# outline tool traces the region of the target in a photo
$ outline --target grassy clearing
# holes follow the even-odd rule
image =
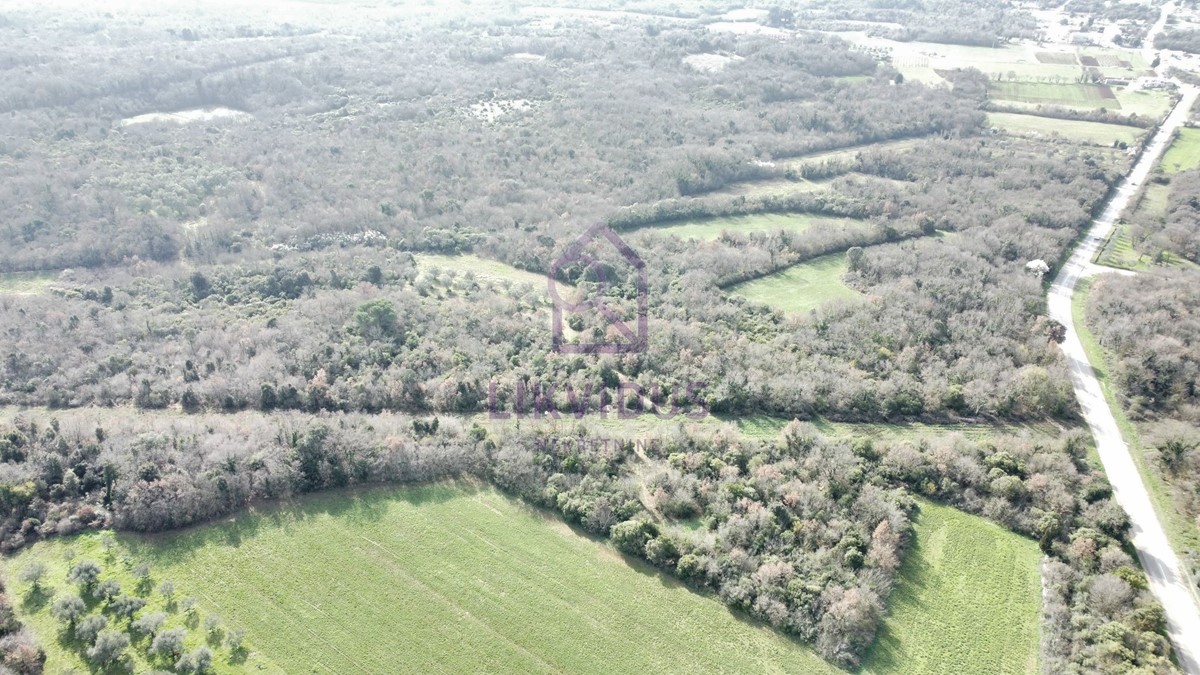
[[[1140,117],[1145,117],[1153,119],[1159,119],[1165,116],[1171,108],[1173,101],[1171,94],[1160,90],[1140,90],[1116,89],[1115,91],[1122,113],[1129,114],[1136,114]]]
[[[776,273],[731,287],[728,292],[747,298],[752,301],[766,304],[790,314],[803,314],[816,309],[825,303],[837,299],[850,300],[859,299],[861,295],[843,283],[842,277],[848,270],[845,253],[841,253],[820,257],[785,269]]]
[[[1080,339],[1125,441],[1129,446],[1131,456],[1146,486],[1154,507],[1175,550],[1179,552],[1189,549],[1200,550],[1200,528],[1174,507],[1170,487],[1162,478],[1160,473],[1149,465],[1138,429],[1126,416],[1108,374],[1110,362],[1105,351],[1088,329],[1086,322],[1086,304],[1094,279],[1084,279],[1079,282],[1072,300],[1072,314]]]
[[[1109,87],[1099,85],[1073,84],[1058,84],[1038,82],[1010,81],[991,81],[988,87],[990,96],[994,99],[1034,104],[1046,104],[1080,108],[1105,108],[1111,110],[1121,110],[1122,106]]]
[[[1183,128],[1176,139],[1164,155],[1160,167],[1168,174],[1200,167],[1200,128]]]
[[[783,230],[794,232],[802,232],[815,226],[830,227],[840,229],[862,229],[867,227],[866,223],[854,219],[825,217],[808,214],[794,213],[777,214],[765,213],[745,215],[710,218],[681,222],[674,224],[641,228],[642,232],[652,231],[656,233],[674,235],[685,239],[714,240],[724,232],[737,233],[772,232]]]
[[[0,294],[26,295],[40,293],[54,280],[54,275],[46,273],[12,273],[8,274],[0,274]]]
[[[310,497],[295,506],[244,514],[223,523],[159,537],[120,536],[121,554],[152,562],[156,574],[173,578],[181,591],[199,596],[202,613],[216,612],[232,625],[244,626],[254,648],[285,672],[561,672],[584,673],[633,672],[837,672],[805,647],[772,630],[732,614],[717,599],[700,596],[670,578],[622,559],[608,546],[580,536],[560,522],[491,490],[447,484],[414,488],[388,488]],[[55,559],[69,543],[61,540],[33,547],[8,564],[14,569],[35,558]]]
[[[806,166],[818,166],[827,162],[843,162],[848,164],[853,162],[859,153],[867,151],[903,151],[912,149],[927,139],[921,138],[907,138],[871,144],[862,145],[809,154],[802,156],[787,158],[786,167],[797,171]]]
[[[1029,673],[1038,673],[1040,602],[1040,552],[1036,543],[983,519],[923,500],[914,524],[915,540],[901,567],[898,584],[889,601],[890,611],[862,672],[866,673]]]
[[[807,180],[790,180],[786,178],[774,178],[733,183],[720,190],[708,193],[713,196],[744,197],[749,199],[776,196],[783,196],[817,192],[829,190],[831,179],[811,181]]]
[[[1138,252],[1133,245],[1130,224],[1122,220],[1118,224],[1102,250],[1098,253],[1094,261],[1099,264],[1115,268],[1136,271],[1146,271],[1160,267],[1175,267],[1198,268],[1196,264],[1167,250],[1161,263],[1155,263],[1152,257]],[[1165,214],[1170,186],[1156,183],[1148,183],[1136,204],[1135,214],[1151,218],[1162,218]]]
[[[506,280],[516,283],[527,283],[543,289],[548,283],[545,275],[521,270],[500,262],[471,255],[452,256],[433,254],[419,254],[415,256],[419,269],[423,272],[428,273],[435,269],[456,271],[461,274],[473,273],[477,278],[496,281]]]
[[[1116,141],[1132,145],[1147,131],[1137,127],[1073,120],[1064,120],[1023,114],[1003,113],[987,113],[988,121],[992,126],[1017,135],[1023,135],[1060,137],[1072,141],[1107,146],[1112,146]]]
[[[55,598],[79,591],[66,581],[69,570],[77,562],[89,560],[99,563],[103,569],[100,581],[117,580],[124,593],[143,598],[147,604],[138,617],[158,610],[168,613],[164,629],[184,628],[187,632],[186,650],[190,651],[206,644],[214,651],[214,673],[240,673],[249,671],[285,672],[260,653],[254,653],[256,645],[246,642],[249,653],[240,656],[221,646],[220,638],[215,635],[212,641],[207,640],[205,622],[209,616],[219,616],[211,602],[201,602],[193,615],[183,611],[184,599],[198,594],[199,590],[177,582],[173,602],[156,590],[163,580],[175,580],[175,570],[151,568],[151,583],[140,588],[132,570],[140,561],[131,556],[128,548],[119,544],[110,548],[103,544],[104,537],[96,532],[70,539],[56,539],[36,544],[15,557],[0,562],[20,617],[38,636],[47,654],[45,673],[94,672],[82,656],[86,646],[78,643],[49,612]],[[153,660],[146,654],[151,642],[147,637],[133,641],[128,651],[134,672],[143,673],[156,668],[169,670],[172,663],[164,659]],[[44,562],[48,567],[41,592],[34,593],[29,584],[18,581],[18,573],[34,560]],[[221,616],[223,636],[245,624]],[[109,627],[128,632],[128,620],[114,621],[113,615],[107,615]],[[90,603],[89,614],[100,614],[100,604],[81,594]]]

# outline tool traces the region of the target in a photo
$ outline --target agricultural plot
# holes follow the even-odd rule
[[[838,299],[853,300],[862,296],[844,284],[841,277],[847,272],[846,254],[841,253],[820,257],[788,268],[774,274],[733,286],[729,289],[730,293],[744,297],[752,301],[766,304],[789,314],[803,314],[815,309],[827,302]]]
[[[755,214],[702,219],[674,224],[642,228],[639,232],[652,232],[705,241],[716,239],[724,232],[745,234],[759,232],[775,232],[780,231],[801,232],[817,226],[845,229],[860,229],[867,226],[864,222],[852,219],[826,217],[797,213],[774,214],[770,213]]]
[[[862,672],[867,673],[957,674],[962,673],[1038,673],[1040,601],[1040,552],[1036,543],[983,519],[944,506],[922,501],[914,524],[915,540],[901,567],[898,584],[889,601],[889,613]]]
[[[863,32],[842,32],[837,35],[865,48],[889,54],[895,67],[906,77],[925,82],[941,82],[936,70],[960,68],[975,68],[994,78],[1032,82],[1076,82],[1084,70],[1083,59],[1095,64],[1104,77],[1133,78],[1145,72],[1146,64],[1137,51],[1120,49],[1084,49],[1078,51],[1070,47],[1051,48],[1030,43],[1009,44],[993,48],[918,42],[901,42],[870,36]]]
[[[1067,140],[1081,143],[1110,146],[1117,142],[1133,145],[1145,134],[1146,130],[1136,127],[1075,120],[1063,120],[1032,115],[994,112],[988,114],[988,121],[992,126],[1013,134],[1035,137],[1060,137]]]
[[[1121,109],[1121,105],[1112,89],[1104,85],[1080,84],[1062,84],[1005,80],[989,82],[989,92],[992,99],[1031,104],[1056,105],[1079,108],[1105,108],[1111,110]]]
[[[135,673],[170,670],[175,660],[162,655],[150,656],[151,638],[132,632],[129,618],[119,618],[111,611],[101,611],[104,605],[68,582],[67,575],[73,566],[84,561],[93,561],[103,568],[97,584],[116,581],[125,595],[146,601],[136,618],[142,618],[160,611],[165,616],[161,631],[182,630],[186,632],[183,650],[187,653],[206,645],[213,653],[212,674],[252,672],[280,673],[285,671],[256,650],[256,645],[243,641],[243,649],[231,649],[226,643],[228,638],[243,627],[241,623],[225,621],[212,603],[206,602],[187,610],[198,590],[175,582],[174,570],[151,568],[146,582],[141,582],[135,571],[139,562],[130,557],[129,550],[110,537],[90,533],[72,539],[60,538],[37,543],[15,557],[0,561],[18,616],[38,636],[47,656],[44,673],[123,672],[94,670],[84,658],[87,645],[71,634],[50,612],[55,600],[71,594],[78,594],[88,603],[87,616],[104,616],[108,627],[135,636],[126,652]],[[46,570],[38,590],[18,579],[21,571],[35,562],[44,563]],[[170,580],[176,586],[171,594],[163,594],[162,583]]]
[[[1200,128],[1183,128],[1162,159],[1161,166],[1162,170],[1168,174],[1200,167]]]
[[[116,557],[151,562],[156,577],[173,579],[180,593],[197,596],[201,614],[218,613],[230,626],[245,627],[247,642],[262,656],[263,672],[561,672],[584,673],[633,672],[838,672],[803,646],[773,630],[734,616],[716,598],[706,598],[644,566],[628,562],[607,546],[579,535],[560,522],[489,489],[438,485],[314,496],[296,506],[243,514],[223,523],[153,538],[121,536]],[[6,564],[10,573],[35,559],[60,560],[64,550],[80,543],[62,539],[34,546]],[[57,649],[51,620],[39,609],[33,622],[52,651]],[[46,672],[60,672],[71,665],[56,652]]]

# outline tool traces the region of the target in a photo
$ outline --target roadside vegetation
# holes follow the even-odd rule
[[[1141,471],[1169,537],[1189,569],[1193,585],[1200,577],[1200,437],[1195,432],[1197,402],[1191,384],[1200,359],[1196,355],[1194,319],[1200,309],[1195,270],[1178,270],[1134,277],[1103,277],[1076,304],[1076,314],[1085,314],[1090,335],[1082,336],[1093,360],[1105,368],[1102,384]]]

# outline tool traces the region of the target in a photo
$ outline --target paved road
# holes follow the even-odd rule
[[[1158,54],[1154,46],[1154,40],[1164,29],[1170,14],[1175,10],[1175,2],[1167,2],[1162,8],[1158,20],[1154,23],[1144,39],[1142,50],[1142,55],[1148,68]]]
[[[1156,514],[1152,503],[1078,337],[1071,313],[1071,298],[1078,280],[1095,272],[1091,260],[1142,183],[1146,180],[1166,149],[1172,132],[1183,124],[1200,90],[1187,88],[1183,97],[1156,134],[1144,153],[1052,284],[1048,298],[1050,316],[1067,327],[1067,334],[1062,346],[1070,368],[1072,384],[1096,443],[1101,460],[1118,502],[1129,514],[1132,524],[1132,540],[1149,581],[1150,589],[1165,608],[1172,641],[1183,670],[1190,675],[1200,675],[1200,609]]]

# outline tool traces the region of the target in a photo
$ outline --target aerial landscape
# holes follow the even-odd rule
[[[1139,673],[1200,675],[1200,0],[698,0],[115,0],[0,3],[0,673]]]

